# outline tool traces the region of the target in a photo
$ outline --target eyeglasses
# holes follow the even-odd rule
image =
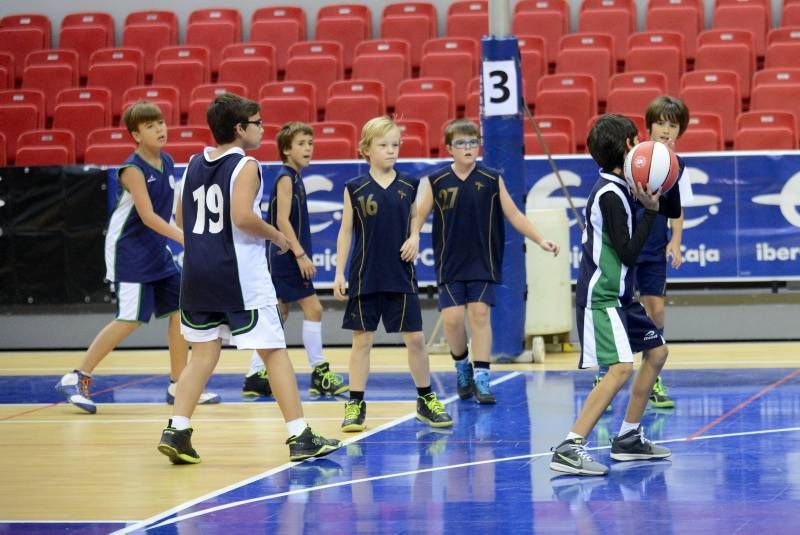
[[[242,121],[241,124],[247,125],[252,124],[256,126],[258,128],[262,128],[263,126],[263,121],[264,120],[260,119],[259,120],[249,121],[251,120]]]
[[[451,146],[457,149],[461,149],[474,148],[478,147],[480,144],[480,140],[476,138],[472,138],[470,139],[459,139],[451,143]]]

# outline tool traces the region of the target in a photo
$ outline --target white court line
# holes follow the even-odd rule
[[[435,472],[481,465],[528,459],[534,459],[552,455],[551,451],[532,453],[500,458],[482,460],[401,472],[332,483],[302,489],[298,489],[224,504],[173,518],[151,526],[147,526],[145,530],[173,524],[177,522],[236,507],[293,495],[362,483]],[[705,440],[750,435],[785,432],[800,431],[800,427],[744,432],[704,436],[691,440],[686,437],[673,439],[652,441],[656,443],[691,442],[695,440]],[[595,451],[609,449],[609,445],[586,449]]]
[[[116,520],[6,520],[0,519],[0,524],[79,524],[120,524],[133,522],[134,521]]]
[[[115,531],[111,535],[124,535],[144,528],[153,527],[152,524],[164,518],[202,502],[247,485],[295,466],[300,463],[290,462],[231,485],[178,505],[168,510],[141,521],[131,526]],[[361,440],[414,418],[416,413],[412,412],[368,431],[362,433],[350,440],[343,441],[343,447]],[[500,384],[521,375],[519,372],[511,372],[493,380],[490,384],[495,385]],[[440,401],[446,404],[458,399],[457,394]]]
[[[164,418],[153,418],[149,419],[125,419],[103,420],[99,419],[87,420],[71,420],[67,419],[53,420],[10,420],[0,421],[0,425],[19,424],[65,424],[92,425],[115,424],[124,424],[128,425],[141,424],[164,423]],[[266,417],[242,418],[210,418],[192,417],[192,423],[239,422],[257,422],[282,423],[286,421],[283,418],[279,417],[270,418]],[[314,417],[312,421],[341,421],[342,417]],[[392,421],[391,417],[370,417],[371,421],[381,420],[384,421]],[[370,405],[375,405],[371,401]]]

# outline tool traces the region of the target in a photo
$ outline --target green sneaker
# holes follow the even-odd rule
[[[602,376],[598,375],[597,377],[596,375],[593,384],[593,388],[595,388],[599,383],[602,379]],[[610,404],[605,408],[605,412],[608,413],[613,411],[613,408],[612,403],[608,403]]]
[[[652,407],[657,408],[674,408],[675,404],[674,400],[667,395],[667,390],[662,381],[661,377],[659,376],[655,384],[649,397],[649,402]]]
[[[328,362],[324,362],[314,367],[312,371],[309,392],[311,395],[332,397],[343,393],[349,391],[349,386],[345,384],[341,376],[330,371]]]
[[[341,426],[342,431],[349,432],[356,432],[363,431],[366,427],[365,422],[364,424],[366,413],[366,402],[362,400],[358,401],[350,399],[345,404],[345,416]]]
[[[310,426],[306,426],[305,430],[299,435],[289,437],[285,443],[289,446],[290,458],[291,462],[301,461],[313,457],[321,457],[341,447],[343,443],[336,439],[328,439],[314,432]]]
[[[424,396],[417,397],[417,407],[416,418],[421,421],[427,423],[433,427],[439,428],[452,426],[453,422],[451,417],[446,411],[443,404],[437,398],[434,391]]]

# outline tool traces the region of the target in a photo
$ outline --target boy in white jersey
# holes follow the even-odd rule
[[[158,318],[169,317],[167,336],[170,356],[170,383],[166,395],[167,403],[174,403],[175,383],[188,361],[188,345],[180,333],[178,309],[180,274],[167,247],[167,238],[183,245],[183,232],[170,223],[174,199],[173,159],[161,149],[167,141],[167,128],[161,111],[154,103],[139,101],[127,108],[123,115],[123,121],[137,145],[136,151],[128,157],[118,170],[119,192],[117,204],[111,216],[105,242],[107,274],[106,279],[114,283],[117,300],[117,316],[97,334],[78,368],[64,375],[56,386],[69,403],[89,413],[95,413],[97,409],[89,390],[93,379],[91,374],[104,358],[153,314]],[[220,397],[215,393],[203,392],[198,400],[202,404],[219,403]]]
[[[580,475],[606,475],[608,468],[594,460],[586,449],[587,439],[605,409],[633,373],[633,354],[643,351],[642,365],[635,377],[627,410],[618,435],[612,440],[611,459],[625,461],[665,458],[671,454],[670,450],[644,438],[641,419],[653,386],[668,356],[666,343],[641,304],[633,299],[633,268],[658,214],[673,217],[680,216],[680,202],[660,195],[660,190],[651,193],[635,182],[631,188],[623,176],[622,170],[626,153],[638,142],[637,130],[631,119],[618,115],[603,115],[594,125],[587,139],[587,146],[601,172],[589,196],[585,210],[586,226],[583,234],[581,263],[576,288],[576,323],[581,344],[580,369],[606,365],[608,372],[589,394],[572,429],[553,451],[550,468],[557,471]],[[634,197],[643,205],[644,212],[638,221],[633,207]]]
[[[177,207],[178,225],[186,228],[183,272],[181,282],[181,332],[192,345],[193,357],[179,379],[173,415],[163,433],[157,449],[175,464],[200,463],[200,457],[191,445],[192,429],[190,419],[200,394],[219,359],[222,342],[230,340],[239,349],[256,349],[264,361],[271,378],[273,391],[286,422],[290,460],[297,461],[330,453],[341,446],[342,442],[317,435],[305,422],[293,368],[287,352],[275,291],[268,272],[266,256],[266,240],[272,241],[285,253],[290,244],[286,236],[261,219],[260,206],[263,185],[259,163],[243,151],[259,146],[263,132],[259,104],[228,92],[219,96],[208,107],[207,120],[218,146],[206,149],[191,159],[184,176],[183,192]]]

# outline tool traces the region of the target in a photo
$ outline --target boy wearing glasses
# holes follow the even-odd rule
[[[457,370],[457,391],[461,399],[469,399],[474,393],[477,403],[492,404],[496,401],[490,389],[490,356],[492,341],[490,309],[495,303],[495,285],[501,283],[504,239],[504,215],[516,230],[537,244],[544,250],[558,255],[559,245],[543,237],[533,224],[517,207],[507,191],[502,178],[497,171],[476,162],[481,141],[478,126],[466,119],[458,119],[451,122],[445,129],[445,145],[454,162],[428,175],[430,188],[424,188],[419,203],[420,216],[411,232],[417,236],[434,205],[433,238],[438,289],[438,306],[442,313],[444,332]],[[465,318],[469,321],[472,340],[472,364],[469,359]]]
[[[263,185],[260,166],[256,160],[245,155],[244,150],[259,147],[263,132],[259,104],[231,93],[218,96],[209,106],[206,118],[217,145],[191,158],[183,179],[183,192],[178,201],[176,217],[179,226],[184,229],[184,265],[180,290],[181,333],[192,346],[192,357],[178,380],[173,415],[163,433],[157,449],[175,464],[196,464],[201,460],[191,443],[192,430],[190,420],[202,390],[218,362],[223,341],[236,345],[238,349],[256,350],[266,365],[276,399],[285,421],[289,437],[286,441],[291,462],[322,456],[340,447],[342,442],[317,435],[305,422],[293,367],[287,353],[277,299],[267,266],[266,241],[272,241],[284,254],[291,246],[286,236],[262,219],[260,209]]]

